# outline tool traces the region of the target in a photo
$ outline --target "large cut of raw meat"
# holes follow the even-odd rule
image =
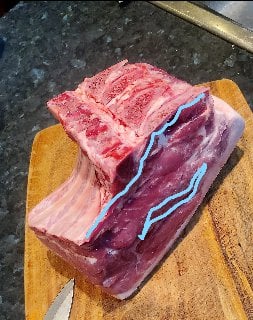
[[[170,75],[164,71],[145,63],[129,64],[123,61],[90,78],[86,78],[75,91],[68,91],[48,101],[48,108],[62,124],[67,133],[80,147],[76,166],[70,178],[54,192],[35,207],[29,214],[29,224],[41,241],[85,275],[91,282],[102,287],[108,293],[120,299],[130,296],[166,253],[185,227],[202,201],[211,184],[230,155],[243,131],[244,121],[230,106],[210,93],[206,87],[195,87]]]

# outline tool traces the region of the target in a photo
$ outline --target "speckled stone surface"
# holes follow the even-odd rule
[[[253,107],[253,55],[233,45],[146,2],[132,2],[122,9],[116,1],[100,2],[63,2],[59,1],[49,2],[22,2],[0,20],[0,36],[5,42],[5,47],[0,60],[0,264],[0,320],[9,320],[24,319],[23,274],[24,223],[27,176],[31,144],[37,131],[56,123],[45,107],[46,101],[63,90],[72,89],[86,76],[90,76],[124,58],[128,58],[130,62],[144,61],[156,65],[193,84],[224,78],[232,79],[239,85],[249,104]]]

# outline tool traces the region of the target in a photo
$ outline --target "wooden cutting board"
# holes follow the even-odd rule
[[[60,290],[71,277],[76,279],[73,303],[70,320],[107,320],[111,319],[120,320],[146,320],[188,319],[201,320],[207,319],[224,320],[253,319],[253,158],[253,115],[237,85],[228,79],[209,83],[213,94],[222,98],[237,110],[246,119],[246,128],[244,134],[227,163],[214,183],[205,200],[183,234],[157,270],[136,296],[126,301],[119,301],[101,292],[101,290],[90,284],[73,268],[47,249],[26,226],[25,233],[25,297],[26,319],[33,320],[41,320],[48,308]],[[39,132],[35,137],[31,155],[27,196],[27,213],[40,201],[66,180],[74,166],[78,148],[66,135],[60,125],[56,125]]]

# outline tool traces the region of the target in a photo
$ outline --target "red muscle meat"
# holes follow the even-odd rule
[[[29,224],[41,241],[63,258],[74,266],[92,282],[119,299],[123,299],[131,295],[167,252],[187,224],[202,201],[211,184],[230,155],[243,131],[244,121],[231,107],[217,97],[210,95],[209,89],[202,87],[195,87],[168,74],[164,71],[145,63],[129,64],[123,61],[90,78],[86,78],[75,91],[68,91],[48,101],[48,108],[61,123],[67,133],[80,147],[77,164],[71,176],[66,182],[34,208],[29,215]],[[204,162],[207,166],[207,171],[200,183],[197,192],[191,200],[177,208],[173,213],[152,225],[142,241],[138,236],[142,231],[147,214],[152,207],[156,206],[166,198],[187,188],[193,175]],[[179,107],[193,101],[196,97],[200,97],[191,107],[183,110],[175,124],[156,137],[149,154],[145,159],[141,175],[125,194],[118,198],[109,208],[89,236],[88,232],[103,209],[137,174],[141,159],[147,147],[153,133],[161,128],[175,117]],[[180,200],[176,198],[153,214],[158,217]]]

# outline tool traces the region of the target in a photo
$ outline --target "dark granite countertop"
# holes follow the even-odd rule
[[[132,2],[121,9],[116,1],[96,2],[77,2],[47,1],[33,2],[21,2],[5,16],[0,19],[0,36],[5,42],[5,48],[0,61],[0,180],[0,320],[9,319],[24,319],[23,271],[24,225],[26,189],[30,150],[35,135],[38,131],[55,123],[54,119],[45,107],[46,101],[53,96],[65,90],[74,88],[85,76],[89,76],[125,58],[132,62],[143,61],[156,65],[193,84],[224,78],[232,79],[239,85],[249,104],[253,107],[253,55],[237,47],[146,2]]]

